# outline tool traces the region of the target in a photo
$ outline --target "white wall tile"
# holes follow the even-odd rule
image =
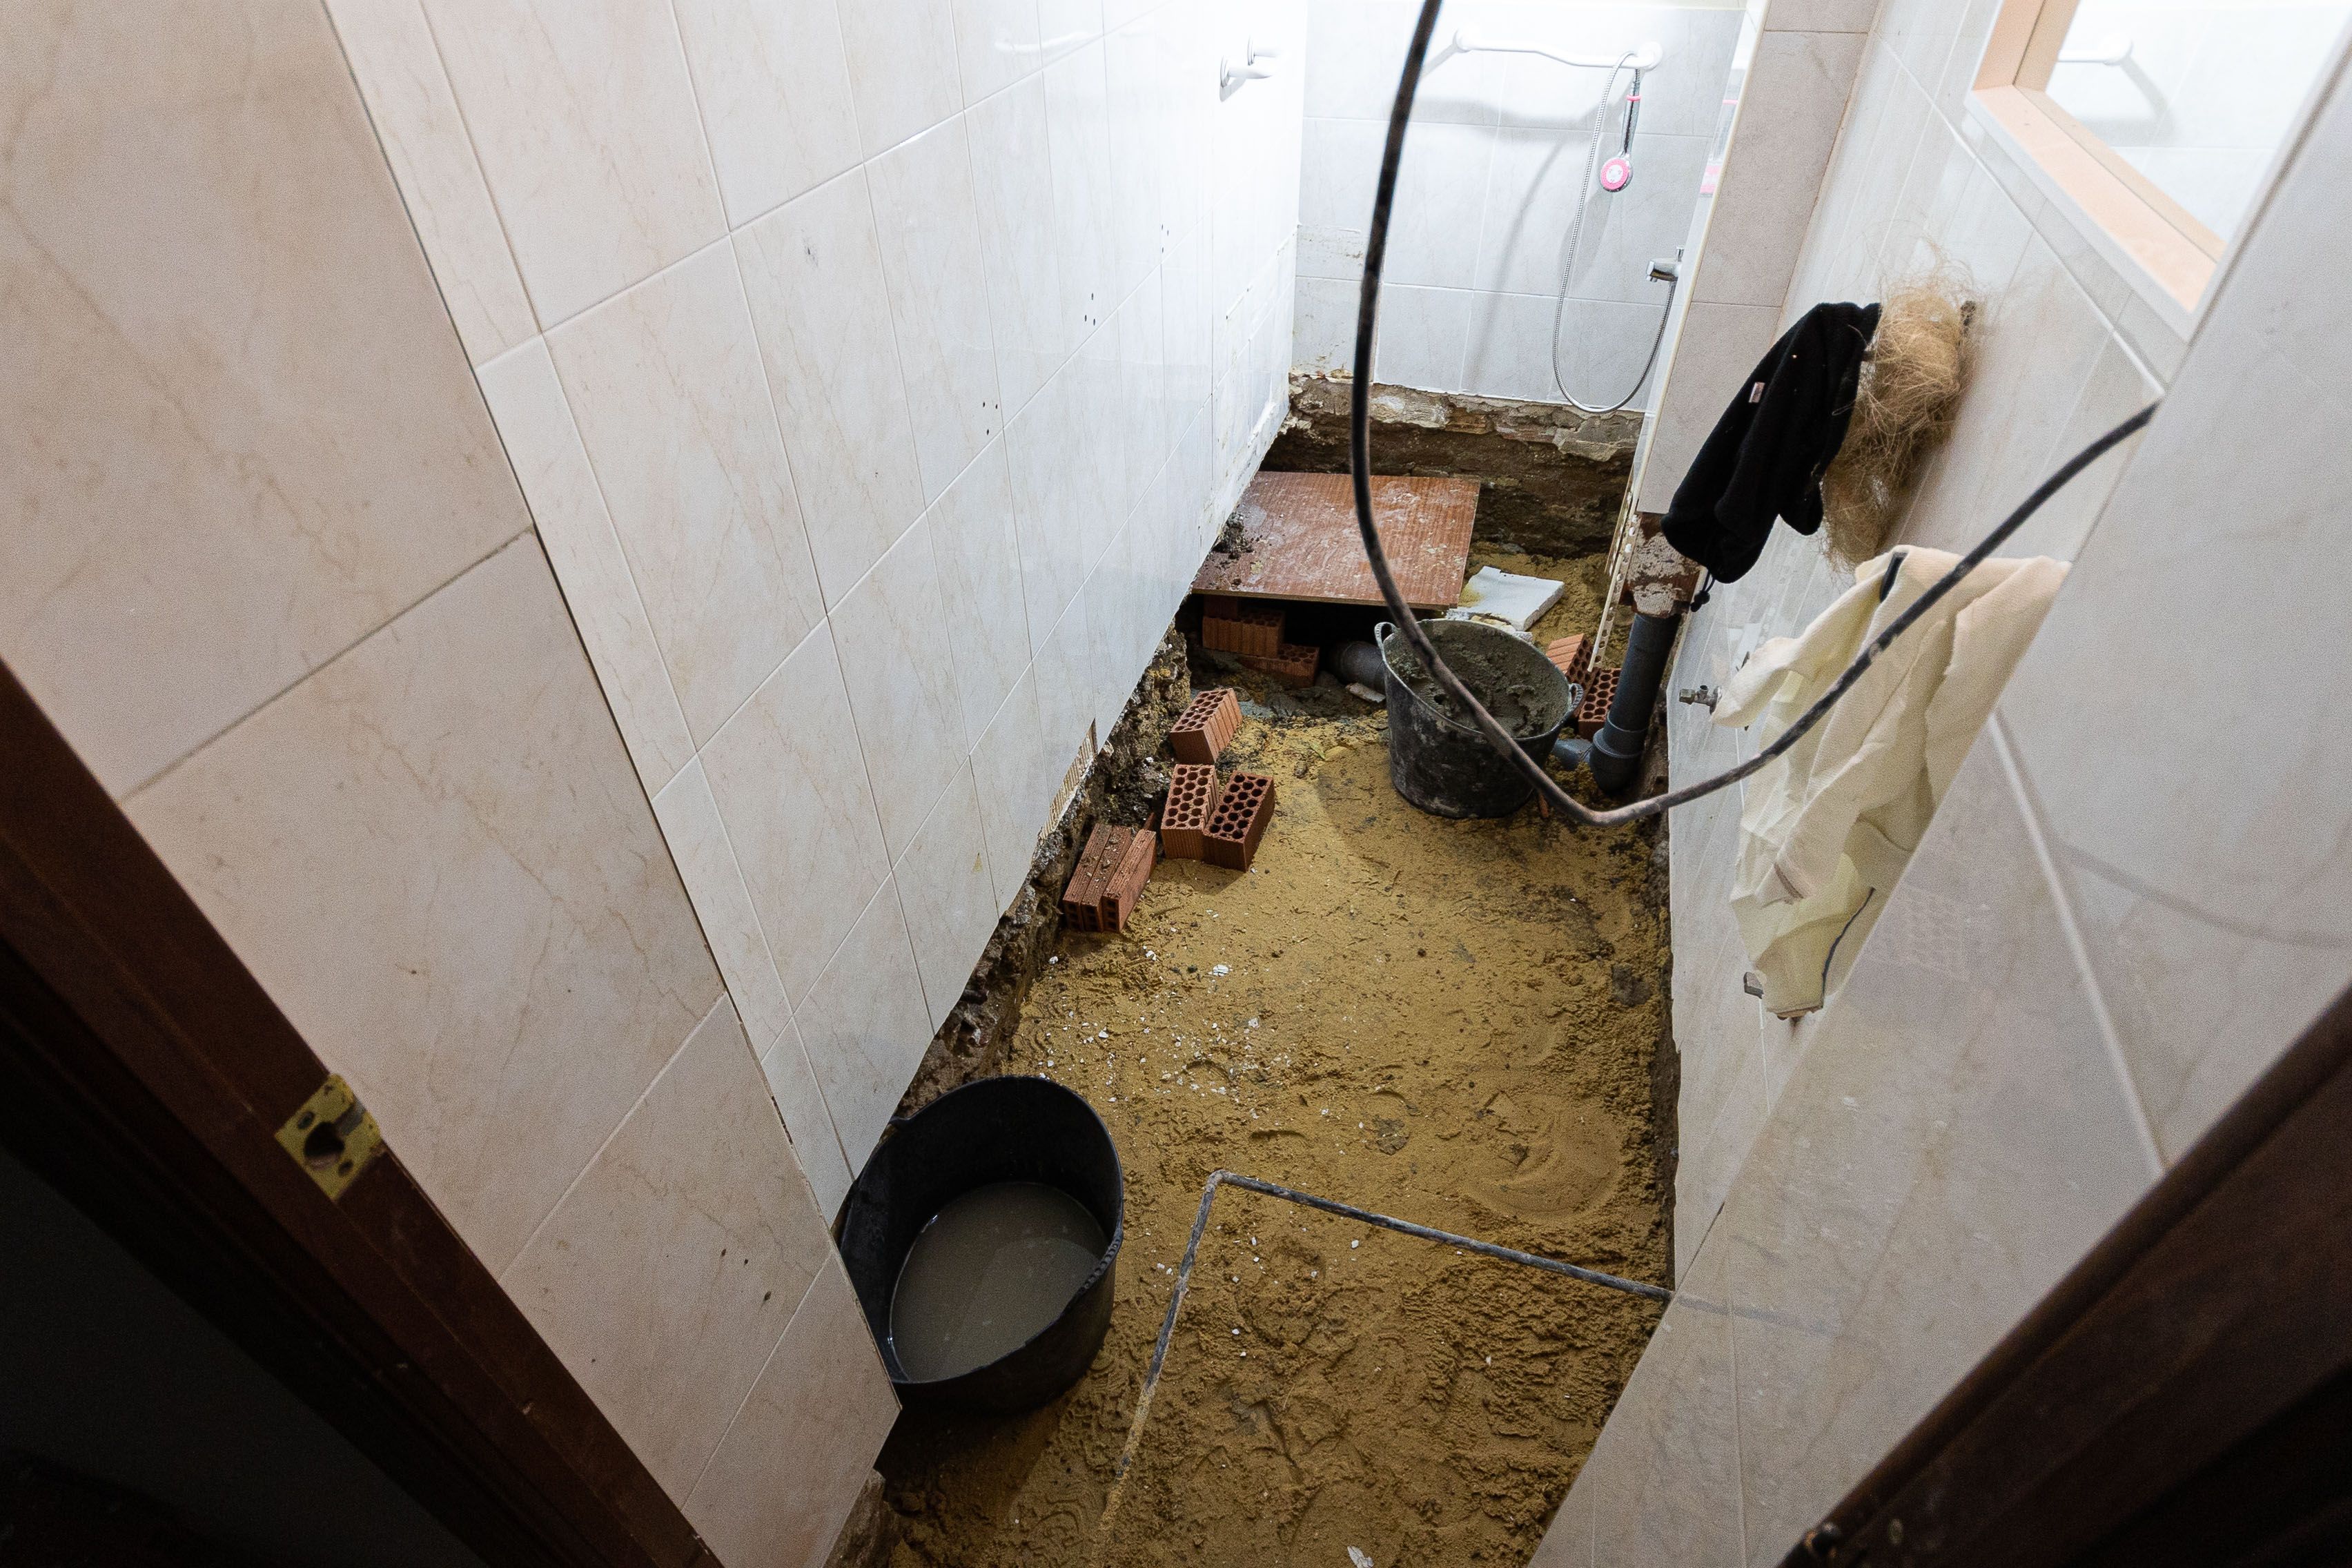
[[[1406,47],[1420,6],[1410,0],[1310,0],[1305,72],[1305,113],[1309,117],[1384,121],[1391,110]],[[1495,123],[1496,111],[1491,99],[1492,56],[1449,54],[1441,61],[1434,47],[1415,106],[1415,119],[1439,122]],[[1450,37],[1451,30],[1441,24],[1441,37]]]
[[[720,243],[577,318],[549,336],[550,350],[692,734],[705,743],[813,626],[822,608],[792,473],[775,427],[733,253]]]
[[[10,301],[0,425],[0,653],[112,793],[125,794],[454,577],[519,531],[523,519],[449,322],[322,9],[231,26],[212,13],[83,6],[11,17],[9,55],[41,68],[0,88],[11,182],[0,289]]]
[[[1034,672],[1024,672],[972,750],[971,762],[980,799],[984,840],[999,909],[1009,907],[1022,889],[1057,784],[1068,759],[1046,745],[1038,712]]]
[[[748,1037],[764,1047],[791,1026],[790,1009],[759,920],[699,760],[690,762],[652,801],[654,812]]]
[[[827,604],[835,604],[919,514],[925,501],[866,175],[860,169],[816,189],[738,233],[734,242],[774,404],[803,500],[809,539]]]
[[[676,24],[668,7],[628,0],[426,0],[426,12],[540,322],[550,328],[722,236],[726,226]]]
[[[838,14],[830,0],[674,0],[677,16],[729,222],[737,227],[846,170],[859,159],[860,143]]]
[[[1013,82],[1035,71],[1043,61],[1036,0],[951,0],[958,44],[963,101],[973,107]]]
[[[694,744],[646,609],[543,341],[534,340],[481,368],[477,376],[554,570],[619,728],[649,792],[658,792],[693,755]]]
[[[851,1175],[796,1023],[788,1022],[761,1054],[759,1064],[788,1131],[797,1160],[809,1183],[819,1213],[829,1221],[838,1214],[851,1184]]]
[[[1087,43],[1100,37],[1104,30],[1103,0],[1037,0],[1042,47],[1047,59],[1056,58]]]
[[[1084,441],[1087,416],[1084,403],[1087,371],[1075,359],[1064,365],[1013,422],[1005,438],[1014,506],[1026,622],[1033,653],[1039,649],[1084,581],[1087,571],[1083,530],[1085,467],[1073,445]]]
[[[492,1269],[503,1269],[719,996],[720,983],[536,542],[528,532],[273,701],[125,802],[130,817],[327,1065],[351,1081],[435,1203]]]
[[[971,152],[960,115],[874,159],[868,169],[899,354],[927,501],[937,498],[1003,426],[984,266],[975,264],[982,252],[982,228],[974,196]]]
[[[686,1499],[760,1374],[798,1302],[831,1251],[824,1224],[794,1173],[793,1154],[733,1009],[722,996],[501,1279],[508,1291],[674,1500]]]
[[[953,778],[896,867],[896,876],[932,1028],[941,1026],[960,997],[993,931],[999,909],[987,856],[981,805],[968,760],[959,760]]]
[[[919,1065],[933,1034],[896,884],[887,879],[870,900],[798,1013],[812,1067],[824,1092],[853,1173],[861,1170]]]
[[[898,1407],[854,1290],[836,1259],[829,1261],[814,1279],[718,1451],[683,1506],[688,1519],[720,1560],[731,1564],[773,1564],[785,1568],[824,1563],[870,1473],[870,1460],[889,1432]]]
[[[1015,516],[1003,440],[992,443],[940,500],[929,515],[929,532],[943,588],[948,644],[952,650],[968,745],[975,745],[1031,658]]]
[[[1074,597],[1039,649],[1033,668],[1036,679],[1037,703],[1045,752],[1066,759],[1076,754],[1086,742],[1093,721],[1098,676],[1092,665],[1087,596],[1082,592]]]
[[[982,255],[987,277],[1002,402],[1007,418],[1017,413],[1066,357],[1066,300],[1056,249],[1053,164],[1048,150],[1045,84],[1033,78],[975,104],[964,118],[971,147],[982,234]]]
[[[957,39],[949,0],[852,0],[839,8],[864,153],[869,159],[955,114],[962,106]]]
[[[885,839],[894,857],[902,853],[957,768],[963,731],[953,647],[928,520],[909,529],[836,607],[830,619]]]
[[[1044,74],[1053,182],[1056,249],[1064,295],[1064,344],[1073,349],[1107,319],[1118,300],[1118,200],[1109,157],[1109,113],[1104,49],[1098,43],[1087,45],[1047,67]]]
[[[701,761],[789,998],[797,1006],[887,872],[888,858],[863,763],[851,745],[855,724],[830,629],[820,625],[704,749]]]
[[[448,310],[473,363],[478,366],[537,333],[537,324],[419,0],[332,0],[329,11]]]
[[[1459,390],[1469,331],[1473,297],[1469,291],[1390,285],[1382,289],[1381,317],[1375,348],[1375,372],[1377,381],[1442,391]]]

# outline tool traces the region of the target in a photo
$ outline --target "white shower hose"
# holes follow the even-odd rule
[[[1596,185],[1601,149],[1608,129],[1608,110],[1618,78],[1636,60],[1639,51],[1628,51],[1609,72],[1595,114],[1593,133],[1566,242],[1551,333],[1549,361],[1555,385],[1563,400],[1584,414],[1597,416],[1617,412],[1629,405],[1639,395],[1655,365],[1678,279],[1669,279],[1667,297],[1644,363],[1627,393],[1612,403],[1599,406],[1584,404],[1569,388],[1559,365],[1559,349],[1565,313],[1591,196]],[[1635,91],[1639,90],[1641,71],[1634,71]]]

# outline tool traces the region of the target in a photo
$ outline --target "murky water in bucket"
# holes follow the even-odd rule
[[[990,1184],[953,1200],[918,1235],[895,1286],[890,1315],[893,1349],[908,1377],[924,1382],[953,1377],[988,1363],[1017,1348],[1055,1321],[1101,1259],[1108,1239],[1093,1215],[1071,1195],[1045,1184],[1016,1182]]]

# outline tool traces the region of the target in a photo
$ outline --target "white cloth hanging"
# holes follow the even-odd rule
[[[2038,557],[1985,561],[1881,656],[1823,721],[1747,784],[1732,903],[1748,954],[1763,982],[1765,1007],[1784,1017],[1817,1009],[1850,963],[2064,578],[2066,563]],[[1958,563],[1958,557],[1940,551],[1902,548],[1857,567],[1856,583],[1797,637],[1768,641],[1736,672],[1714,711],[1715,724],[1756,728],[1759,748],[1783,732],[1888,624]]]

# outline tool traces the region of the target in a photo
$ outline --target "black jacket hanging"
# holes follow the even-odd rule
[[[1673,499],[1662,528],[1665,538],[1680,553],[1706,566],[1722,582],[1737,581],[1759,556],[1776,515],[1804,535],[1817,531],[1822,516],[1822,478],[1843,440],[1854,403],[1862,363],[1879,321],[1880,306],[1837,303],[1813,307],[1766,353],[1702,446]]]

